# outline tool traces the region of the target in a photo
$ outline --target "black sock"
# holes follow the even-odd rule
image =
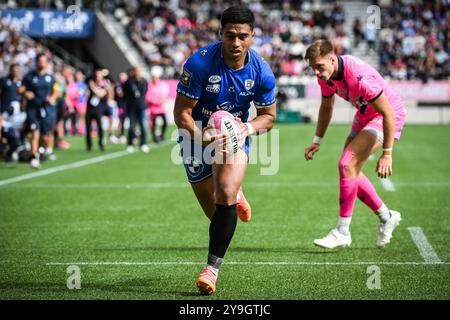
[[[209,250],[209,254],[219,258],[223,258],[225,254],[233,236],[237,223],[237,219],[236,204],[230,205],[224,205],[216,204],[216,211],[214,216],[211,222],[209,230],[210,235]]]

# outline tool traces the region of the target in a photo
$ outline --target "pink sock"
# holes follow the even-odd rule
[[[351,217],[356,200],[358,189],[358,178],[356,177],[354,178],[340,178],[340,212],[339,217]]]
[[[365,203],[371,210],[375,212],[376,211],[381,207],[383,203],[381,199],[378,195],[373,185],[365,175],[363,175],[361,179],[359,179],[357,195],[359,199]]]

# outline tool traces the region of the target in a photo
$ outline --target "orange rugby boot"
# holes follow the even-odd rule
[[[215,293],[216,292],[216,288],[217,274],[214,273],[211,269],[207,266],[202,269],[202,270],[196,282],[196,285],[202,295],[211,295]]]
[[[246,222],[250,221],[251,217],[251,208],[243,193],[242,188],[240,188],[237,198],[237,213],[239,218],[242,222]]]

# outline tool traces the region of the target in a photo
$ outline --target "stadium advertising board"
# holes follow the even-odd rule
[[[34,37],[54,37],[81,38],[93,36],[95,29],[95,16],[93,11],[87,10],[53,10],[31,9],[8,9],[6,10],[0,10],[0,18],[14,29],[18,31]]]

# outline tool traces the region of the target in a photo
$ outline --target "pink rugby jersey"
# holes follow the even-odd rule
[[[348,101],[358,110],[357,114],[359,118],[368,120],[381,115],[374,109],[371,103],[384,93],[394,110],[396,121],[403,121],[406,115],[406,111],[402,100],[398,94],[396,94],[383,78],[372,66],[353,56],[349,55],[338,56],[339,69],[337,78],[326,81],[318,79],[321,90],[322,96],[329,97],[336,93],[339,96]]]

